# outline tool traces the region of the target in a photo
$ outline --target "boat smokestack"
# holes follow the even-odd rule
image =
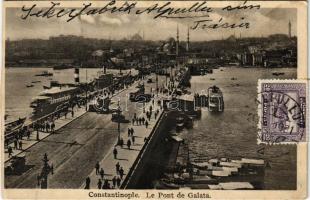
[[[74,76],[75,80],[75,84],[78,84],[80,82],[79,77],[79,68],[75,68]]]

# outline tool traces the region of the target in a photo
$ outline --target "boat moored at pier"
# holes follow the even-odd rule
[[[214,112],[223,112],[224,110],[224,101],[222,92],[217,86],[213,86],[209,88],[208,89],[208,105],[209,111]]]
[[[30,105],[33,109],[33,116],[34,118],[41,117],[45,115],[47,115],[59,109],[63,105],[67,103],[69,103],[74,100],[74,99],[79,92],[79,89],[76,87],[52,87],[52,88],[42,91],[38,96],[34,98]]]

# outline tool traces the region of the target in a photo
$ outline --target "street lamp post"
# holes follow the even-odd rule
[[[39,135],[39,128],[37,126],[37,130],[36,134],[37,132],[36,136],[36,140],[39,141],[40,140]]]
[[[87,91],[88,93],[88,88],[87,75],[87,68],[86,71],[86,96],[85,109],[87,112],[87,104],[88,98],[87,95],[88,97]]]
[[[158,89],[158,62],[156,65],[156,90],[158,96],[159,87]]]
[[[118,114],[118,139],[117,143],[119,146],[120,142],[120,133],[121,135],[120,130],[120,122],[121,112],[120,103],[118,100],[118,112],[117,110]]]
[[[43,166],[40,177],[39,177],[41,181],[40,186],[41,184],[41,189],[47,189],[47,181],[49,173],[52,173],[53,175],[53,168],[51,164],[51,167],[48,163],[49,159],[48,161],[47,155],[45,152],[43,159],[42,158],[43,164]]]

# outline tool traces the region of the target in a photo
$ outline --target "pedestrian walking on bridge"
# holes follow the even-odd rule
[[[122,149],[123,147],[124,142],[123,138],[120,138],[120,145]]]
[[[12,156],[13,151],[11,146],[8,146],[8,152],[9,156],[8,154],[9,158]]]
[[[113,149],[114,159],[117,159],[117,156],[118,152],[116,148]]]
[[[119,171],[120,177],[122,179],[123,179],[124,173],[124,171],[122,167],[121,167]]]
[[[83,189],[90,189],[90,183],[91,181],[89,177],[87,177],[85,181],[85,188]]]
[[[116,180],[116,181],[118,188],[120,188],[121,182],[121,180],[119,176],[118,176]]]
[[[40,175],[37,175],[37,186],[40,186],[40,179],[41,179]]]
[[[120,165],[119,162],[117,162],[116,167],[116,173],[119,174]]]
[[[50,166],[50,171],[52,175],[54,174],[54,170],[53,165],[52,163]]]
[[[28,128],[26,135],[27,133],[27,140],[31,139],[30,138],[30,134],[31,134],[29,129]]]
[[[113,187],[116,188],[116,183],[117,179],[115,175],[112,180]]]
[[[98,184],[97,182],[98,189],[101,189],[102,185],[102,183],[101,179],[98,179]]]
[[[17,144],[18,146],[18,140],[16,139],[14,139],[14,148],[17,149],[18,149]]]
[[[21,140],[19,142],[19,149],[22,150],[22,144],[23,144]]]
[[[135,136],[132,136],[132,142],[134,145],[135,141]]]
[[[131,136],[135,135],[134,134],[134,130],[135,129],[131,128]]]
[[[54,120],[51,124],[51,130],[53,133],[55,129],[55,125]]]
[[[49,132],[50,128],[50,126],[48,122],[46,122],[46,132]]]
[[[130,149],[131,143],[130,139],[127,140],[127,145],[128,149]]]
[[[149,124],[147,120],[145,123],[145,126],[147,129]]]
[[[97,162],[95,166],[96,171],[96,175],[100,174],[99,173],[99,171],[100,165],[98,161]]]
[[[99,174],[100,172],[101,179],[105,178],[104,177],[104,172],[103,168],[101,168]]]

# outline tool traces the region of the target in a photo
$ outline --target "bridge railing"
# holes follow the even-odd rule
[[[164,114],[166,114],[166,112],[164,111],[162,111],[161,114],[156,122],[156,123],[149,136],[148,139],[143,146],[136,159],[133,164],[130,168],[126,177],[122,183],[120,188],[122,189],[126,189],[128,186],[129,182],[138,166],[138,165],[141,161],[146,152],[146,150],[148,147],[149,143],[153,138],[159,126],[159,125],[163,119]],[[184,78],[185,74],[182,74],[181,80]],[[177,87],[179,84],[178,82]],[[187,73],[187,72],[188,71],[184,72]],[[170,94],[173,95],[173,94],[174,93]]]
[[[147,140],[143,146],[134,162],[130,168],[128,172],[126,177],[122,183],[120,188],[122,189],[126,189],[128,186],[130,179],[131,179],[134,172],[138,166],[138,165],[145,154],[147,148],[150,143],[149,143],[153,138],[159,126],[158,126],[162,120],[165,112],[163,111],[162,110],[161,114],[155,124],[154,127],[151,132]]]

